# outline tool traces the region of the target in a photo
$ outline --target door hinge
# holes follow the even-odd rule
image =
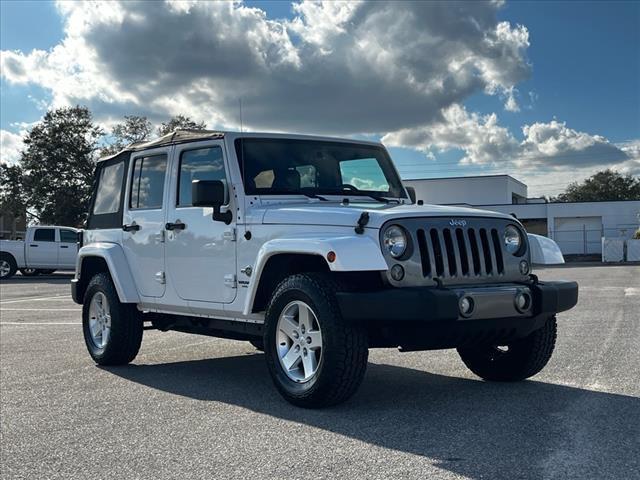
[[[224,240],[232,241],[236,241],[236,230],[235,228],[231,228],[229,229],[224,231],[224,235],[223,233]]]
[[[230,288],[237,288],[237,284],[236,275],[234,274],[228,274],[224,276],[224,280],[225,286],[226,286]]]
[[[165,273],[164,271],[160,271],[155,274],[155,279],[158,283],[163,284],[167,283],[166,282]]]

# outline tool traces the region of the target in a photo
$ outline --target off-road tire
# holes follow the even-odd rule
[[[13,256],[9,254],[5,253],[0,253],[0,260],[6,262],[9,267],[8,273],[5,275],[0,277],[2,280],[6,280],[14,276],[17,271],[17,265],[15,260]]]
[[[473,373],[486,380],[508,382],[520,381],[533,376],[540,372],[547,364],[554,350],[557,334],[557,325],[555,315],[548,318],[544,326],[525,337],[514,341],[507,345],[508,351],[501,351],[494,345],[465,348],[458,348],[458,352],[463,362]]]
[[[295,405],[306,408],[318,408],[338,404],[348,399],[356,392],[362,381],[366,370],[368,358],[368,347],[366,331],[361,327],[343,320],[336,297],[339,287],[328,274],[312,273],[290,275],[278,285],[267,307],[265,320],[266,324],[264,337],[265,355],[270,373],[277,389],[286,400]],[[313,377],[304,383],[298,383],[289,378],[281,366],[276,348],[278,319],[285,306],[296,299],[308,304],[316,315],[322,333],[323,351],[318,369]]]
[[[83,330],[85,342],[90,355],[98,365],[120,365],[129,363],[135,358],[140,348],[143,332],[143,322],[140,314],[134,305],[120,302],[115,288],[109,275],[105,273],[98,273],[90,281],[84,296],[83,313]],[[94,295],[101,291],[106,297],[109,307],[111,319],[111,331],[106,345],[102,348],[97,348],[92,339],[89,329],[89,306]]]

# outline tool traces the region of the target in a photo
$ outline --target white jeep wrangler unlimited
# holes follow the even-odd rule
[[[248,341],[264,352],[272,379],[283,397],[298,406],[318,407],[342,402],[354,393],[363,379],[370,347],[398,347],[403,351],[456,348],[466,366],[486,380],[515,381],[535,375],[545,366],[555,346],[557,313],[574,307],[579,289],[574,282],[542,282],[530,273],[530,250],[524,229],[517,220],[502,214],[472,209],[415,204],[413,191],[404,188],[386,149],[380,143],[290,135],[176,131],[157,140],[135,145],[99,162],[87,230],[83,231],[72,290],[73,299],[83,305],[83,332],[90,355],[100,365],[126,364],[135,358],[145,329],[173,330]]]

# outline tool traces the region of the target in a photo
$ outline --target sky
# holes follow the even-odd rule
[[[125,115],[146,115],[155,124],[182,113],[213,128],[239,129],[238,103],[242,99],[244,129],[331,135],[381,140],[389,149],[403,178],[424,178],[507,173],[529,184],[529,196],[556,195],[571,181],[578,181],[606,167],[640,176],[640,2],[425,2],[328,2],[115,2],[93,3],[2,0],[0,4],[0,94],[1,162],[14,162],[19,156],[24,134],[50,108],[78,104],[88,106],[106,131]]]

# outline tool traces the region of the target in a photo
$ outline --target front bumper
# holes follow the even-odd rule
[[[343,317],[348,320],[360,321],[423,322],[484,320],[498,318],[528,318],[543,315],[549,316],[570,309],[576,305],[578,297],[578,286],[576,282],[554,281],[556,282],[539,282],[535,284],[512,284],[476,287],[438,288],[424,287],[393,288],[379,292],[341,292],[337,294],[339,303]],[[522,291],[531,297],[531,307],[523,311],[518,311],[515,302],[515,296]],[[463,316],[460,311],[460,299],[466,296],[473,299],[474,309],[471,315]]]
[[[370,347],[400,347],[403,351],[453,348],[484,343],[503,345],[515,339],[523,337],[540,328],[556,313],[568,310],[577,304],[579,286],[574,282],[562,282],[558,281],[521,284],[508,284],[478,287],[439,288],[431,287],[394,288],[376,292],[339,292],[337,296],[343,319],[364,325],[367,329]],[[531,299],[530,307],[524,311],[519,311],[515,303],[515,295],[520,292],[527,292]],[[471,315],[463,316],[460,311],[461,297],[472,297],[475,307]]]

